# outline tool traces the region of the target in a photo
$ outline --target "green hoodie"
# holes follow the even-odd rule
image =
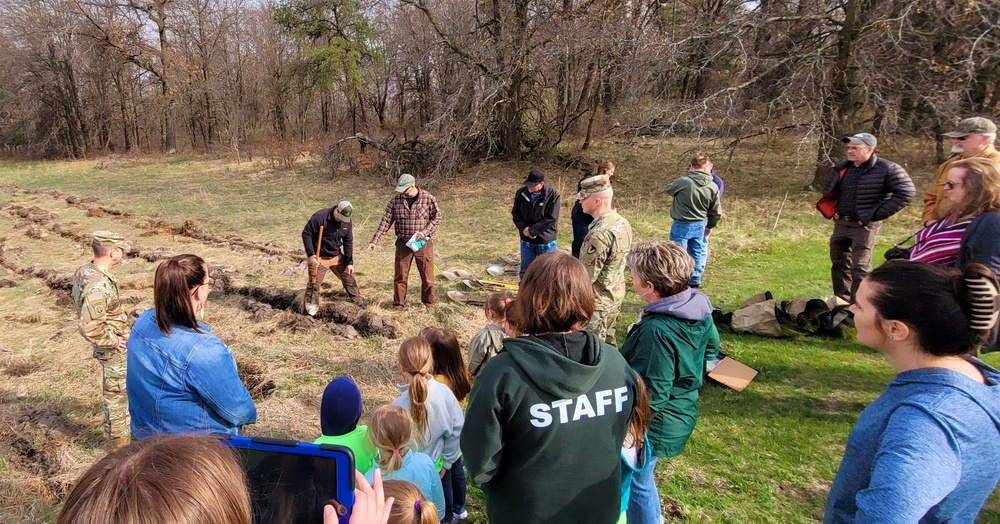
[[[664,190],[673,197],[671,212],[672,219],[681,223],[694,223],[707,221],[707,228],[711,229],[716,226],[721,217],[721,211],[718,192],[718,188],[713,181],[711,174],[701,171],[689,171],[686,176],[682,176],[669,184]]]
[[[520,523],[615,523],[620,515],[620,452],[632,410],[636,388],[635,375],[616,349],[585,333],[582,363],[571,360],[534,337],[504,339],[504,348],[480,373],[470,393],[465,425],[461,437],[461,447],[471,483],[483,489],[489,520],[492,524]]]

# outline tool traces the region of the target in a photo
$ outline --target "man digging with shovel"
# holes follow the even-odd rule
[[[304,297],[305,309],[309,315],[315,316],[319,309],[320,286],[329,268],[341,281],[352,303],[364,308],[365,304],[354,276],[353,253],[353,231],[351,221],[354,206],[348,201],[341,201],[334,207],[317,211],[306,224],[302,232],[303,245],[308,259],[309,273],[309,280]]]

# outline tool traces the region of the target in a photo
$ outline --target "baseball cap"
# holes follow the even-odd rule
[[[350,202],[345,200],[338,203],[336,207],[341,219],[341,222],[347,223],[351,223],[351,216],[353,212],[353,207]]]
[[[857,134],[850,136],[842,138],[842,142],[846,143],[850,143],[863,144],[869,147],[873,147],[873,148],[877,146],[877,139],[872,135],[868,133],[857,133]]]
[[[402,192],[407,190],[407,189],[415,184],[415,179],[412,175],[408,174],[402,174],[398,180],[397,185],[395,189],[396,192]]]
[[[544,181],[546,175],[541,170],[533,167],[524,182],[524,184],[526,187],[535,185]]]
[[[122,236],[114,232],[103,230],[93,232],[94,240],[103,245],[113,245],[121,248],[127,251],[131,248],[125,241]]]
[[[997,126],[989,119],[981,117],[973,117],[962,120],[956,127],[954,131],[944,134],[944,136],[955,138],[965,137],[974,134],[988,134],[997,132]]]
[[[577,200],[582,200],[593,194],[605,191],[611,189],[610,177],[607,175],[596,175],[583,179],[580,183],[580,190],[577,196]]]

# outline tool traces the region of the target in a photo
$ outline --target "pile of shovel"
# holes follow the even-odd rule
[[[504,267],[497,265],[492,265],[486,268],[486,272],[493,278],[478,278],[470,271],[463,269],[448,270],[440,271],[440,275],[450,281],[461,281],[468,289],[480,293],[467,293],[452,289],[447,292],[448,297],[458,303],[475,306],[483,306],[488,294],[496,292],[505,292],[516,294],[518,290],[518,285],[516,281],[507,280],[503,278],[513,276],[515,280],[519,272],[519,261],[512,257],[502,255],[502,259],[509,267]]]

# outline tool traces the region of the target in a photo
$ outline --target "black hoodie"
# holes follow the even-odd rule
[[[465,424],[461,437],[461,447],[471,483],[482,488],[486,499],[489,521],[494,524],[517,523],[615,523],[620,515],[620,452],[633,406],[636,388],[634,375],[618,351],[586,332],[565,335],[561,341],[553,341],[552,336],[504,339],[504,348],[479,375],[470,394]],[[580,356],[580,361],[567,358],[566,354]]]

